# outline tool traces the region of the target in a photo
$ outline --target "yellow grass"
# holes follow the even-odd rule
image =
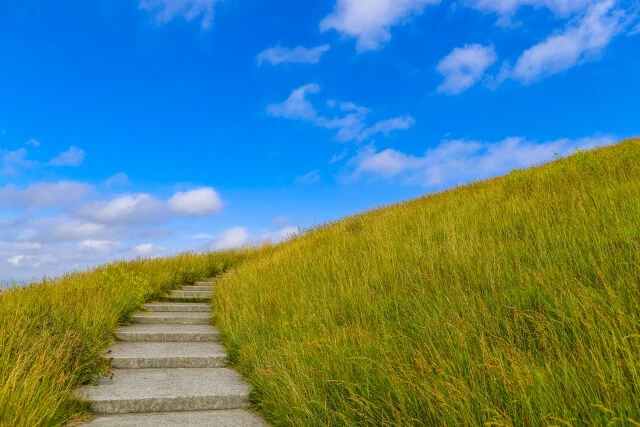
[[[219,283],[214,300],[216,319],[230,348],[233,362],[255,387],[253,398],[267,419],[277,425],[596,425],[637,425],[640,421],[640,139],[591,152],[583,152],[545,166],[358,215],[312,231],[252,261],[241,265]]]

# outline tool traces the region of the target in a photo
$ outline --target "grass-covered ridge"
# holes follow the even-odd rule
[[[214,300],[218,326],[222,329],[236,364],[255,387],[254,396],[266,418],[275,424],[306,425],[378,425],[382,424],[477,425],[635,425],[640,422],[640,139],[589,152],[582,152],[558,162],[352,217],[313,231],[239,267],[219,282]]]
[[[0,292],[0,426],[37,426],[62,425],[85,414],[89,409],[73,401],[71,391],[80,384],[89,382],[105,373],[104,352],[113,339],[113,333],[118,323],[127,321],[141,303],[162,295],[166,290],[206,277],[216,275],[250,256],[251,252],[224,252],[204,255],[186,254],[177,257],[114,263],[83,273],[70,274],[49,283],[42,283]]]

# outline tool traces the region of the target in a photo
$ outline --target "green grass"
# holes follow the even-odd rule
[[[216,275],[248,257],[251,252],[224,252],[207,255],[194,255],[186,254],[171,258],[112,263],[89,272],[70,274],[51,282],[45,282],[0,293],[0,426],[35,426],[62,425],[79,419],[88,412],[88,408],[72,399],[71,392],[79,384],[91,382],[103,374],[108,367],[103,355],[113,338],[113,333],[118,323],[127,321],[140,304],[163,294],[166,290],[210,276]]]
[[[640,425],[640,139],[590,152],[583,152],[550,164],[359,215],[311,231],[240,266],[219,282],[214,300],[216,320],[230,348],[233,362],[255,387],[253,399],[268,420],[277,425],[606,425]]]
[[[256,250],[123,262],[0,294],[0,424],[10,426],[60,425],[80,419],[88,409],[71,399],[71,390],[81,383],[91,382],[105,372],[103,354],[118,323],[126,321],[139,304],[179,285],[231,269],[216,285],[214,314],[230,351],[231,361],[254,386],[253,401],[268,421],[276,425],[615,425],[640,425],[640,139],[589,152],[582,152],[557,162],[351,217],[307,232],[286,244]]]

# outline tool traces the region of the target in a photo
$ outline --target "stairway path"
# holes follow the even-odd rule
[[[214,284],[212,278],[194,285],[183,286],[181,290],[173,290],[160,302],[145,304],[142,311],[134,314],[133,324],[119,328],[116,332],[117,342],[110,348],[108,356],[112,358],[113,376],[100,379],[98,385],[85,386],[77,390],[77,396],[91,403],[93,411],[98,417],[87,425],[100,427],[191,426],[247,427],[266,426],[265,422],[258,416],[248,410],[250,388],[235,371],[225,367],[226,351],[218,342],[221,334],[211,325],[211,307],[209,303]]]

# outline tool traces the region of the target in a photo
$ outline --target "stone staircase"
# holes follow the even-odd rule
[[[133,324],[119,328],[116,333],[117,342],[110,348],[108,357],[112,358],[113,376],[100,379],[97,386],[89,385],[76,391],[79,398],[92,404],[93,411],[98,417],[87,425],[100,427],[191,426],[250,427],[267,425],[260,417],[247,410],[249,387],[236,372],[225,367],[226,351],[219,343],[219,332],[211,324],[211,307],[209,303],[213,285],[213,278],[191,286],[183,286],[181,290],[174,290],[161,302],[144,304],[144,310],[133,315]]]

